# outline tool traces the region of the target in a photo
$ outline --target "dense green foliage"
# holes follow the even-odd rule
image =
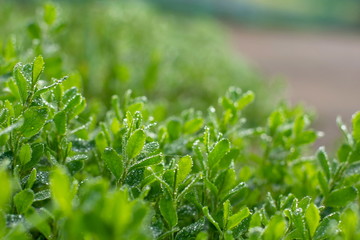
[[[336,157],[330,158],[322,147],[316,154],[309,154],[309,146],[317,139],[317,133],[310,128],[310,119],[301,108],[292,108],[282,104],[267,116],[265,123],[255,126],[247,125],[246,120],[257,123],[242,111],[254,109],[255,93],[231,86],[215,107],[210,107],[202,112],[190,107],[173,116],[158,117],[159,111],[156,104],[147,102],[146,98],[128,91],[120,95],[112,95],[108,105],[90,98],[88,105],[80,88],[85,85],[85,94],[93,84],[61,75],[63,71],[47,53],[43,41],[35,41],[29,52],[16,52],[12,41],[2,46],[0,65],[1,72],[0,129],[0,238],[5,239],[261,239],[356,239],[360,238],[358,192],[360,176],[360,113],[354,115],[352,129],[348,130],[339,120],[339,128],[345,135]],[[53,5],[46,5],[41,24],[42,29],[55,29]],[[61,50],[56,50],[54,56],[60,56],[61,62],[71,61],[72,56],[60,54]],[[28,62],[26,55],[37,54],[39,50],[46,58],[39,55]],[[17,63],[24,56],[25,63]]]

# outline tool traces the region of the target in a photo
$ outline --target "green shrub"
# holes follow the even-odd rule
[[[339,120],[339,126],[344,135],[344,140],[335,157],[329,157],[322,147],[316,154],[311,154],[310,146],[317,139],[317,132],[310,128],[310,117],[300,108],[280,105],[267,116],[265,121],[255,121],[249,112],[262,110],[262,102],[269,98],[252,91],[231,86],[218,101],[218,105],[207,109],[183,108],[184,104],[172,105],[177,113],[173,115],[161,111],[161,103],[148,102],[136,92],[143,92],[141,85],[134,92],[119,90],[119,94],[112,95],[112,88],[99,95],[88,98],[82,94],[96,90],[88,77],[95,71],[100,70],[99,79],[115,84],[110,75],[104,73],[114,64],[108,55],[95,54],[81,64],[70,51],[55,32],[61,28],[61,21],[54,17],[55,7],[47,5],[41,18],[27,28],[33,36],[42,35],[29,46],[22,49],[11,39],[0,46],[0,180],[1,184],[0,205],[0,239],[234,239],[359,239],[359,206],[358,202],[360,147],[360,113],[354,114],[351,131]],[[80,70],[80,74],[62,75],[67,67]],[[107,62],[101,69],[96,67],[95,56]],[[161,96],[174,93],[170,84]],[[28,63],[18,63],[19,59],[34,58]],[[129,64],[129,66],[147,70],[147,66]],[[257,106],[248,106],[256,101],[254,92],[258,94]],[[134,54],[138,58],[144,53],[135,49]],[[139,78],[128,82],[130,88]],[[205,77],[202,81],[198,86],[206,84]],[[65,46],[61,51],[54,46]]]
[[[0,199],[1,212],[0,233],[3,239],[230,239],[355,239],[359,237],[358,207],[360,113],[354,115],[352,133],[339,121],[340,127],[346,138],[335,159],[329,158],[322,147],[315,156],[307,156],[307,147],[316,140],[317,134],[309,128],[309,119],[301,109],[282,106],[272,112],[264,126],[253,128],[246,128],[242,110],[254,100],[253,92],[242,92],[237,88],[230,88],[224,97],[220,98],[218,108],[210,107],[206,113],[187,109],[177,116],[155,123],[152,110],[148,108],[144,98],[135,97],[129,92],[121,99],[114,94],[111,107],[102,122],[96,121],[96,113],[85,111],[86,101],[76,88],[65,89],[66,77],[47,81],[41,77],[44,67],[44,60],[39,56],[30,64],[16,64],[12,76],[7,77],[2,91],[7,97],[1,101],[0,130],[1,165],[0,176],[3,187]]]

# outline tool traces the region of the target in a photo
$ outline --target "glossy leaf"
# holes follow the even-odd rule
[[[222,233],[222,231],[219,225],[216,221],[211,215],[209,211],[208,207],[203,207],[202,210],[205,216],[209,221],[211,223],[212,223],[219,232]]]
[[[319,210],[315,204],[314,203],[310,203],[310,204],[306,210],[305,215],[306,222],[310,233],[310,236],[314,236],[314,234],[318,225],[319,225],[320,219],[321,219]]]
[[[113,173],[117,180],[118,178],[118,181],[121,177],[124,170],[124,168],[123,157],[117,153],[114,149],[110,148],[106,148],[102,156],[105,163],[110,172]]]
[[[39,76],[40,76],[44,69],[44,61],[42,56],[39,56],[34,59],[32,73],[32,86],[35,86],[38,80],[39,80]]]
[[[283,236],[286,229],[286,223],[282,216],[278,215],[274,215],[270,220],[266,227],[265,231],[264,231],[262,236],[264,240],[272,240],[281,239],[282,235]]]
[[[240,224],[244,219],[250,215],[250,212],[248,208],[243,208],[238,212],[230,217],[229,217],[227,225],[227,230],[230,230],[234,228]]]
[[[168,198],[162,197],[159,202],[159,206],[161,214],[169,225],[171,227],[177,226],[178,220],[176,209],[172,199]]]
[[[184,126],[184,133],[188,134],[192,134],[195,133],[201,129],[204,123],[204,119],[202,118],[197,118],[190,120],[185,123]]]
[[[353,131],[352,133],[355,140],[359,141],[360,139],[360,112],[358,112],[354,114],[352,118],[352,123]]]
[[[48,109],[45,107],[31,107],[25,111],[24,114],[24,122],[20,130],[22,133],[24,137],[31,137],[41,131],[41,130],[45,123],[47,119],[48,113]]]
[[[210,169],[214,167],[225,155],[230,149],[230,143],[227,139],[223,139],[216,143],[216,144],[212,150],[209,154],[208,159],[208,164]]]
[[[11,179],[7,172],[4,170],[0,168],[0,181],[2,184],[3,185],[1,190],[0,199],[0,208],[2,208],[10,201],[10,197],[12,190],[12,186]]]
[[[34,195],[33,191],[29,189],[25,189],[18,193],[14,196],[14,203],[18,212],[21,214],[27,213],[26,212],[32,204],[34,200]]]
[[[21,147],[20,151],[19,156],[21,164],[24,165],[30,161],[32,156],[32,149],[30,145],[29,144],[25,144]]]
[[[18,88],[19,94],[21,98],[22,103],[25,103],[27,99],[28,95],[28,84],[27,80],[21,70],[21,65],[17,65],[14,70],[14,76],[16,84]]]
[[[171,119],[167,124],[167,128],[169,137],[171,140],[175,140],[179,138],[180,137],[182,128],[181,123],[179,120],[175,119]]]
[[[26,183],[26,188],[30,188],[31,189],[36,180],[37,176],[37,170],[34,168],[33,168]]]
[[[326,206],[335,207],[343,207],[345,206],[350,202],[355,200],[358,194],[358,192],[356,188],[352,187],[346,187],[344,188],[343,188],[335,190],[329,194],[329,196],[325,199],[324,203]]]
[[[130,168],[130,170],[141,168],[153,165],[157,165],[157,164],[161,163],[163,156],[162,158],[162,154],[158,154],[156,155],[155,155],[142,159],[139,161],[133,164]]]
[[[179,159],[177,173],[176,179],[176,183],[177,187],[181,182],[183,182],[190,172],[191,172],[193,164],[192,158],[188,155]]]
[[[67,118],[65,112],[63,111],[59,111],[54,117],[54,122],[57,130],[60,135],[62,135],[66,133],[67,122]]]
[[[241,98],[237,101],[235,107],[236,105],[237,110],[241,110],[251,103],[255,100],[255,94],[251,91],[247,91],[249,92],[244,93]]]
[[[126,152],[129,159],[135,158],[135,157],[139,155],[143,148],[145,144],[146,138],[145,132],[143,130],[139,129],[138,129],[131,135],[128,141],[126,148]]]
[[[329,180],[330,178],[331,172],[328,158],[324,149],[325,148],[320,148],[317,154],[317,157],[324,173],[327,179]]]

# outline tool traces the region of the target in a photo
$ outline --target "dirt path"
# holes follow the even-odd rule
[[[333,146],[340,135],[335,121],[337,116],[341,116],[348,123],[353,113],[360,110],[360,34],[321,32],[299,32],[272,30],[252,30],[239,27],[231,27],[229,30],[231,34],[231,43],[239,53],[255,66],[268,78],[280,76],[287,80],[288,84],[286,96],[293,103],[301,102],[314,108],[318,115],[315,128],[326,133],[326,137],[322,138],[317,145]]]

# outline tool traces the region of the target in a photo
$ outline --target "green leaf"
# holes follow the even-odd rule
[[[329,215],[323,219],[317,228],[313,238],[313,240],[321,240],[330,239],[337,234],[338,231],[337,226],[337,221],[334,219],[336,218],[338,214],[336,213],[337,214],[333,214]]]
[[[80,100],[79,104],[78,104],[72,108],[70,112],[68,112],[68,118],[69,120],[74,118],[80,114],[82,112],[83,112],[86,107],[86,101],[84,97],[81,97]]]
[[[343,207],[345,206],[350,202],[355,200],[357,196],[358,191],[357,190],[355,187],[347,187],[339,189],[338,189],[330,193],[329,196],[325,199],[324,204],[325,206],[336,207]]]
[[[273,111],[269,117],[267,123],[268,126],[270,131],[270,135],[274,135],[278,127],[284,123],[285,119],[284,113],[283,113],[282,109],[278,109],[274,111]]]
[[[34,200],[34,195],[33,191],[29,189],[25,189],[18,193],[14,196],[14,203],[18,212],[21,214],[24,214],[29,208],[32,204]]]
[[[318,150],[317,155],[317,157],[319,161],[321,168],[322,168],[325,175],[328,181],[330,178],[331,173],[330,168],[328,158],[324,148],[322,147]]]
[[[352,116],[352,127],[353,129],[352,134],[355,140],[358,141],[360,140],[360,111],[356,113]]]
[[[66,133],[67,118],[65,113],[64,111],[60,111],[55,115],[53,120],[55,124],[55,126],[59,134],[62,135]]]
[[[218,231],[222,234],[222,231],[219,225],[216,221],[211,215],[209,212],[209,210],[207,206],[205,207],[203,207],[202,210],[207,219],[213,224]]]
[[[35,98],[41,96],[41,94],[45,93],[49,91],[54,88],[58,87],[61,83],[67,79],[69,78],[66,76],[60,79],[55,79],[55,82],[50,85],[49,85],[37,90],[35,93],[33,98]]]
[[[31,137],[36,134],[41,130],[45,123],[48,115],[48,109],[45,107],[31,107],[25,111],[24,114],[24,122],[20,130],[22,133],[24,137]]]
[[[67,215],[67,216],[72,214],[72,202],[74,194],[74,193],[71,189],[70,182],[69,178],[65,172],[62,168],[56,168],[52,173],[50,179],[50,185],[51,195],[54,202],[62,211],[63,214]]]
[[[43,155],[44,151],[44,144],[40,143],[34,143],[36,144],[32,144],[32,154],[31,161],[26,164],[26,165],[22,167],[25,170],[29,170],[35,166],[39,161]]]
[[[32,86],[35,86],[40,76],[44,69],[44,61],[42,56],[39,56],[35,58],[33,63],[32,78]]]
[[[121,110],[119,97],[117,95],[113,95],[111,100],[112,106],[113,111],[114,111],[116,116],[119,121],[121,121],[122,117],[121,119],[121,113],[120,109]]]
[[[206,178],[204,178],[204,182],[206,187],[208,188],[206,189],[209,189],[212,195],[216,195],[217,196],[219,192],[218,188],[211,182]]]
[[[80,171],[82,168],[83,170],[84,165],[84,161],[79,159],[80,160],[73,160],[66,163],[66,167],[67,167],[71,175],[73,175]]]
[[[114,149],[110,148],[106,148],[102,156],[108,169],[113,173],[117,180],[119,180],[120,179],[122,175],[124,170],[123,163],[123,157],[117,153]]]
[[[7,172],[1,168],[0,169],[0,180],[2,187],[1,186],[0,203],[0,209],[4,209],[2,208],[9,202],[12,190],[12,184],[11,179]]]
[[[187,156],[181,158],[178,163],[178,166],[176,180],[176,186],[178,186],[181,182],[185,180],[188,175],[191,171],[192,170],[193,162],[191,156],[187,155]]]
[[[49,220],[49,213],[43,208],[38,209],[40,210],[34,211],[31,214],[31,215],[26,216],[26,219],[29,224],[30,222],[31,227],[35,228],[39,231],[44,235],[46,239],[53,239],[53,236],[51,224]]]
[[[26,102],[28,95],[27,88],[28,90],[28,84],[26,79],[21,70],[21,65],[19,64],[15,66],[14,71],[14,75],[13,73],[16,83],[16,84],[18,88],[19,94],[21,98],[21,102],[24,103]]]
[[[31,23],[27,26],[27,30],[29,34],[32,37],[30,38],[36,39],[40,39],[41,37],[41,29],[38,23],[33,22]]]
[[[82,98],[81,94],[77,94],[71,98],[68,102],[63,111],[67,113],[70,113],[75,107],[81,103],[82,99]]]
[[[359,221],[359,215],[356,207],[351,207],[347,208],[342,214],[341,217],[340,226],[339,226],[341,230],[344,235],[344,238],[342,239],[357,239],[359,235],[357,234],[358,230],[357,232]]]
[[[228,199],[234,198],[235,199],[238,201],[242,200],[243,199],[247,196],[248,192],[248,188],[246,184],[242,182],[241,181],[238,185],[229,191],[227,192],[223,192],[225,193],[221,195],[223,200],[224,201]],[[224,186],[224,188],[226,187],[227,189],[227,186]],[[222,191],[223,191],[223,189],[219,189]]]
[[[45,22],[49,25],[52,25],[55,21],[57,16],[57,12],[55,6],[51,4],[45,4],[43,10],[43,18]]]
[[[286,229],[286,223],[284,219],[281,215],[274,215],[270,220],[264,231],[262,236],[264,240],[273,240],[282,239]]]
[[[304,115],[301,115],[297,116],[294,122],[293,131],[294,136],[297,138],[303,134],[305,126],[306,126],[305,122],[305,118]]]
[[[186,240],[191,239],[200,240],[208,240],[207,233],[205,232],[207,228],[207,225],[204,218],[201,218],[195,222],[191,223],[191,224],[184,227],[176,234],[176,236],[175,240]],[[198,238],[197,239],[197,234],[199,237],[200,233],[203,236]],[[205,236],[202,234],[201,233],[205,233]]]
[[[358,142],[357,142],[354,148],[350,153],[348,160],[348,162],[353,163],[351,162],[356,162],[360,161],[360,141]]]
[[[132,159],[139,155],[143,148],[145,144],[146,138],[145,132],[143,130],[139,129],[137,129],[130,137],[127,143],[126,149],[127,157],[130,159]]]
[[[227,226],[227,230],[230,230],[239,225],[244,219],[250,215],[250,212],[248,208],[243,208],[238,212],[230,217],[228,220]]]
[[[231,209],[231,205],[230,200],[226,200],[223,204],[223,226],[228,226],[227,225],[228,219],[231,214],[232,214]],[[225,228],[227,227],[223,227]]]
[[[208,165],[211,170],[226,154],[230,149],[230,143],[227,139],[223,139],[216,143],[216,144],[212,150],[209,154],[208,159]]]
[[[24,144],[20,149],[19,157],[20,159],[21,164],[24,165],[30,161],[32,156],[32,150],[30,145],[28,144]]]
[[[178,119],[171,119],[167,124],[167,128],[169,137],[171,141],[178,139],[180,137],[182,128],[181,123]]]
[[[255,100],[255,94],[251,91],[247,91],[247,92],[243,94],[241,98],[235,103],[235,105],[238,111],[242,110],[244,108]]]
[[[304,214],[301,208],[297,208],[293,213],[293,217],[292,218],[295,228],[296,226],[297,235],[301,237],[301,239],[308,239],[308,233],[306,228],[306,224],[304,218]]]
[[[171,198],[168,198],[162,197],[159,202],[159,205],[160,211],[162,215],[171,228],[172,228],[177,225],[178,221],[178,218],[176,208],[174,203]]]
[[[351,146],[347,144],[342,144],[337,153],[338,158],[340,162],[346,162],[348,159],[348,157],[352,150]]]
[[[204,123],[204,119],[202,118],[197,118],[190,120],[185,123],[184,126],[184,133],[188,134],[192,134],[195,133],[201,129]]]
[[[355,176],[355,175],[359,176],[360,174],[360,162],[357,162],[350,164],[346,170],[344,175],[347,176]]]
[[[132,170],[149,166],[154,165],[160,164],[163,158],[163,157],[162,153],[161,153],[143,159],[133,164],[130,168],[130,170]]]
[[[319,224],[321,217],[320,218],[320,213],[317,207],[314,203],[310,203],[310,204],[306,210],[305,215],[306,222],[310,233],[311,238],[313,236],[316,230],[316,229]]]
[[[317,176],[319,183],[321,189],[324,195],[327,195],[329,191],[329,186],[328,182],[323,173],[319,171],[317,175]]]
[[[46,200],[51,198],[51,191],[48,189],[44,190],[43,190],[36,193],[35,196],[34,201],[41,201]]]
[[[95,139],[96,147],[96,148],[100,153],[104,152],[105,149],[108,145],[105,135],[103,131],[102,131],[100,132],[99,132]]]
[[[256,211],[256,212],[252,214],[250,224],[250,228],[260,227],[262,224],[262,214],[258,211]]]
[[[35,168],[33,168],[30,174],[26,184],[26,188],[30,188],[28,189],[32,188],[32,187],[36,180],[37,174],[37,172]]]

